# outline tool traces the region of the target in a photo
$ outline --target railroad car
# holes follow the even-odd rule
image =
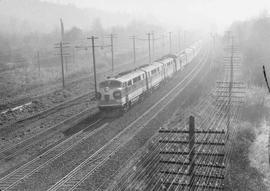
[[[184,51],[182,52],[180,52],[177,57],[179,61],[181,66],[181,70],[183,70],[185,65],[187,64],[187,56]]]
[[[99,84],[99,90],[97,96],[99,109],[103,111],[110,111],[114,110],[123,111],[127,110],[132,104],[145,97],[145,95],[151,93],[153,89],[156,89],[162,83],[173,76],[176,72],[183,69],[186,65],[192,61],[195,56],[199,53],[201,46],[201,40],[192,46],[182,51],[176,55],[171,54],[164,56],[150,64],[145,65],[135,69],[126,72],[120,73],[113,77],[108,78]]]
[[[157,88],[161,83],[163,80],[165,76],[164,71],[163,64],[159,63],[156,63],[154,64],[149,65],[141,67],[140,66],[140,70],[144,72],[146,77],[146,82],[147,90],[150,91],[153,89]]]
[[[153,65],[159,63],[163,64],[162,65],[162,67],[164,75],[164,79],[167,79],[173,76],[174,73],[180,70],[180,63],[178,61],[177,57],[174,55],[170,55],[172,54],[164,56],[162,58],[154,62]]]
[[[142,96],[146,93],[147,89],[146,76],[144,71],[140,70],[134,70],[136,71],[132,71],[125,73],[121,73],[118,75],[112,78],[110,78],[104,81],[99,84],[99,90],[97,98],[99,99],[99,103],[98,105],[100,110],[123,109],[127,109],[132,103],[136,101]]]

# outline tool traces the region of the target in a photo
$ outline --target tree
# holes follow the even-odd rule
[[[82,30],[76,27],[71,28],[69,31],[68,30],[65,34],[65,40],[68,41],[72,41],[80,39],[82,39],[83,35],[83,34]]]

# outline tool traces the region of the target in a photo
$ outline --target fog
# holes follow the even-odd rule
[[[149,190],[152,184],[160,186],[160,190],[170,189],[172,185],[187,187],[191,190],[207,190],[211,189],[265,191],[270,191],[270,87],[268,83],[270,78],[270,0],[60,0],[0,0],[0,189],[49,190],[62,186],[74,186],[71,190],[79,188],[104,190],[110,185],[128,190]]]
[[[18,25],[28,26],[20,32],[35,31],[43,31],[47,32],[52,30],[58,26],[60,17],[64,18],[67,29],[76,26],[85,29],[89,29],[91,21],[98,17],[105,28],[117,25],[127,25],[133,20],[142,21],[156,25],[160,25],[170,29],[181,28],[186,30],[195,29],[203,30],[207,32],[212,31],[223,32],[232,22],[251,18],[260,15],[262,12],[270,9],[270,2],[266,0],[255,1],[253,0],[240,0],[236,1],[232,0],[221,1],[211,0],[206,0],[202,1],[196,0],[191,0],[187,1],[181,0],[150,0],[146,1],[138,0],[116,0],[112,1],[106,0],[39,0],[0,0],[0,23],[3,27],[0,30],[9,31],[18,30]]]
[[[112,1],[106,0],[90,0],[92,1],[84,0],[44,0],[47,1],[63,4],[73,4],[81,8],[95,8],[101,10],[108,11],[112,13],[122,13],[127,14],[132,18],[145,20],[151,22],[159,23],[168,27],[181,27],[187,29],[198,29],[211,30],[215,29],[221,32],[234,21],[239,20],[244,20],[259,15],[262,11],[270,9],[270,2],[266,0],[261,0],[257,1],[253,0],[222,0],[169,0],[149,0],[145,1],[141,0],[116,0]]]

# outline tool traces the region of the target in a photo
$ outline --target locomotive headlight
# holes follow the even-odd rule
[[[115,91],[113,94],[114,98],[116,99],[120,99],[121,97],[121,91]]]
[[[102,95],[100,94],[102,93],[98,92],[96,94],[96,99],[100,100]]]

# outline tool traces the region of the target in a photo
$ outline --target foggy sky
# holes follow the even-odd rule
[[[266,10],[270,10],[270,0],[43,0],[58,3],[63,3],[65,4],[70,3],[82,8],[86,8],[90,7],[113,12],[129,13],[136,19],[141,19],[154,18],[162,24],[166,24],[173,27],[179,26],[187,28],[215,28],[214,25],[220,31],[231,24],[234,21],[248,19],[259,15]]]

